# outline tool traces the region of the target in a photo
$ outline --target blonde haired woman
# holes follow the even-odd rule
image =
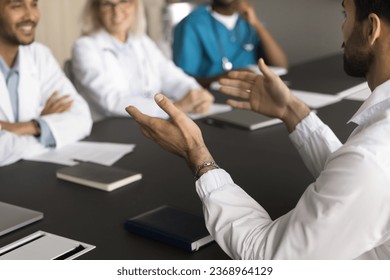
[[[72,58],[72,74],[76,86],[88,101],[95,121],[110,116],[126,116],[125,107],[129,105],[137,106],[146,114],[159,117],[166,117],[165,113],[156,105],[152,97],[158,92],[162,92],[172,99],[177,107],[187,113],[202,113],[207,112],[213,101],[213,96],[205,90],[191,77],[187,75],[164,56],[154,43],[145,33],[145,21],[142,0],[88,0],[83,13],[83,36],[78,39],[73,47]]]

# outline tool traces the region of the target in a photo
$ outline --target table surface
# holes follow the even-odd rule
[[[118,161],[114,166],[141,172],[144,179],[109,193],[56,179],[55,171],[63,166],[55,164],[21,161],[12,165],[0,168],[0,200],[9,203],[43,212],[45,216],[43,220],[8,234],[0,238],[0,247],[40,230],[95,245],[95,249],[80,257],[80,259],[201,259],[229,259],[215,242],[193,253],[186,252],[180,249],[127,232],[123,227],[124,222],[129,218],[159,206],[167,204],[201,215],[202,211],[201,203],[195,191],[193,176],[183,160],[163,150],[142,135],[136,123],[130,118],[112,118],[94,124],[89,141],[124,143],[136,143],[135,150]],[[198,120],[206,143],[220,166],[230,173],[235,182],[245,190],[267,210],[272,218],[277,218],[293,209],[303,192],[314,179],[305,167],[297,152],[290,142],[284,125],[280,124],[255,131],[248,131],[226,126],[210,126],[202,120]],[[355,126],[345,124],[362,103],[356,101],[345,100],[318,110],[318,116],[333,129],[343,143]]]

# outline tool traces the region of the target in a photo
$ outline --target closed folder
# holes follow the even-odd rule
[[[239,109],[235,109],[228,112],[217,114],[210,116],[205,121],[210,124],[226,124],[248,130],[254,130],[273,125],[283,122],[279,119],[275,118],[271,118],[261,114],[248,110]]]
[[[213,239],[210,235],[205,226],[204,219],[202,216],[195,215],[169,206],[162,206],[137,216],[129,219],[125,224],[126,229],[131,232],[181,248],[187,251],[197,251],[201,247],[213,241]]]
[[[141,174],[136,172],[115,167],[111,166],[105,166],[88,162],[84,162],[77,165],[69,167],[65,167],[58,170],[56,174],[57,178],[106,191],[112,191],[121,187],[129,184],[142,178]]]

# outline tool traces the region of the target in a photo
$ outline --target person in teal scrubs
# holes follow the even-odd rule
[[[210,5],[203,5],[197,8],[179,23],[176,27],[174,32],[173,53],[173,61],[188,74],[196,78],[200,84],[207,88],[212,82],[221,78],[228,72],[232,70],[244,69],[251,65],[257,64],[258,59],[263,57],[267,63],[273,66],[287,67],[288,63],[285,53],[257,17],[253,8],[246,0],[213,0]]]

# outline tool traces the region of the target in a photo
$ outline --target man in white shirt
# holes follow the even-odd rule
[[[79,96],[71,83],[65,76],[49,50],[39,43],[34,43],[35,32],[40,16],[37,0],[0,0],[0,124],[1,128],[0,135],[0,166],[10,164],[27,156],[41,151],[46,147],[60,147],[64,145],[82,139],[90,133],[92,122],[88,106],[84,100]]]
[[[306,190],[293,210],[273,222],[262,207],[233,182],[229,175],[215,164],[212,156],[205,145],[199,128],[181,113],[162,95],[155,95],[156,102],[173,118],[170,122],[148,118],[133,107],[128,107],[128,111],[140,124],[145,135],[151,138],[164,148],[184,158],[199,178],[196,183],[197,191],[203,203],[206,224],[211,234],[226,253],[236,259],[390,259],[390,64],[390,2],[378,0],[343,0],[345,19],[343,26],[345,70],[349,75],[366,77],[372,93],[352,118],[358,126],[343,146],[336,137],[303,102],[296,98],[279,78],[270,71],[262,59],[259,66],[264,75],[259,77],[252,73],[234,72],[229,75],[229,79],[221,79],[222,92],[241,97],[243,101],[228,101],[235,107],[248,109],[282,119],[290,133],[290,138],[298,150],[308,168],[317,179]]]

